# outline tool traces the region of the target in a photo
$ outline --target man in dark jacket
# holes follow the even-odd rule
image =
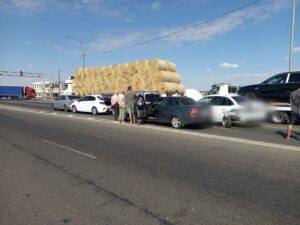
[[[287,130],[287,138],[285,139],[289,140],[294,126],[296,121],[299,120],[300,120],[300,85],[299,85],[297,90],[293,91],[290,96],[291,113],[289,123]]]

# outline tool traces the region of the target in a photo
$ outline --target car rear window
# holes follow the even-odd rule
[[[180,98],[179,101],[182,105],[196,105],[196,103],[193,99],[189,98]]]
[[[232,98],[240,105],[247,103],[249,100],[247,98],[240,96],[233,96]]]
[[[77,99],[80,99],[82,97],[78,96],[74,95],[75,96],[69,96],[67,97],[71,100]]]
[[[148,102],[155,102],[160,101],[160,95],[158,94],[146,94],[145,97],[145,101]]]

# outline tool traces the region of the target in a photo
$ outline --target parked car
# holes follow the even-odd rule
[[[71,110],[71,104],[76,100],[80,99],[82,97],[75,95],[59,95],[58,97],[54,99],[51,105],[53,109],[53,110],[62,109],[67,112],[67,111]]]
[[[232,122],[239,122],[243,124],[257,124],[260,122],[266,120],[267,112],[263,104],[256,102],[250,100],[244,97],[234,94],[220,95],[210,95],[205,97],[197,103],[201,106],[211,106],[213,122],[217,123],[221,123],[224,127],[228,128],[232,126]]]
[[[143,122],[151,121],[152,122],[164,123],[171,124],[175,128],[180,128],[187,125],[198,124],[206,124],[210,122],[210,117],[209,108],[205,106],[203,107],[199,106],[193,99],[186,97],[167,97],[161,98],[157,101],[147,105],[143,97],[144,96],[139,95],[137,100],[137,104],[136,108],[138,121]]]
[[[154,102],[160,101],[161,95],[157,92],[138,92],[137,91],[136,96],[141,96],[139,95],[143,96],[144,99],[146,104],[148,105]]]
[[[278,74],[266,80],[260,84],[245,86],[239,89],[238,94],[252,99],[259,99],[264,100],[268,102],[289,102],[289,99],[291,92],[297,89],[300,82],[300,70],[295,72],[287,72]]]
[[[82,98],[78,100],[73,102],[71,105],[71,109],[74,113],[79,112],[88,112],[94,114],[92,115],[96,115],[99,113],[106,113],[111,112],[111,104],[110,100],[107,96],[103,95],[91,95],[83,97]]]

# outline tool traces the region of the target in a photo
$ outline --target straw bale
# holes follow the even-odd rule
[[[80,68],[75,71],[74,84],[75,92],[80,95],[95,94],[113,92],[117,90],[120,91],[126,91],[130,85],[135,91],[158,91],[162,93],[167,93],[171,94],[178,91],[183,94],[185,88],[180,83],[180,75],[176,71],[176,66],[174,63],[164,60],[155,60],[145,60],[138,62],[132,62],[125,64],[115,64],[110,66],[89,68]]]

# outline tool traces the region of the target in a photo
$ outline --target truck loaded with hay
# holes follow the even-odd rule
[[[77,69],[74,78],[73,87],[76,94],[80,96],[103,93],[112,93],[115,91],[126,91],[130,85],[134,91],[156,91],[162,94],[173,94],[177,92],[184,95],[185,88],[181,83],[181,77],[176,71],[176,65],[170,61],[153,59],[154,60],[145,60],[137,62],[132,62],[124,64],[117,64],[109,66],[86,68],[81,68]]]

